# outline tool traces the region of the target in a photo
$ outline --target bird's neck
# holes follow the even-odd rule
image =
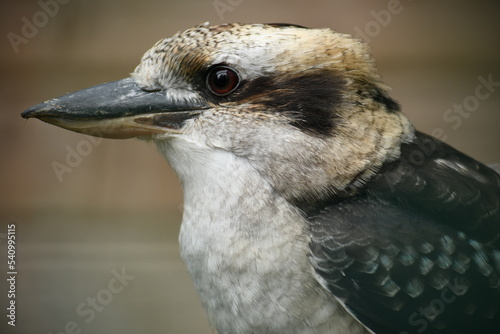
[[[270,185],[248,161],[224,150],[206,149],[186,142],[176,142],[169,146],[165,155],[181,180],[184,192],[184,212],[180,238],[182,255],[192,273],[207,265],[206,260],[220,261],[216,266],[230,266],[234,256],[248,256],[252,259],[263,254],[256,254],[264,251],[266,247],[275,247],[280,243],[289,242],[306,255],[307,244],[304,219],[298,210],[277,194]],[[184,154],[185,150],[189,150],[189,154]]]
[[[178,142],[162,148],[182,182],[185,198],[183,219],[180,236],[181,255],[186,264],[211,321],[221,333],[267,333],[270,327],[277,333],[293,333],[310,321],[316,321],[321,326],[330,326],[336,314],[343,311],[338,304],[332,302],[313,277],[313,270],[308,258],[309,248],[305,222],[299,211],[275,193],[272,188],[247,161],[223,150],[212,150],[208,152],[188,143]],[[278,300],[280,307],[273,305]],[[189,149],[189,154],[185,154],[185,149]]]

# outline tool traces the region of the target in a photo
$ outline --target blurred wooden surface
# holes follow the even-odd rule
[[[7,326],[2,310],[0,333],[60,333],[68,322],[75,321],[85,333],[213,333],[178,254],[177,236],[181,215],[182,195],[179,183],[165,161],[151,145],[135,140],[104,140],[92,146],[89,154],[59,181],[52,167],[54,162],[65,163],[69,150],[77,148],[88,138],[33,120],[25,121],[18,115],[22,110],[47,99],[78,89],[128,76],[138,63],[142,54],[158,40],[202,22],[291,22],[311,27],[329,27],[341,32],[355,34],[360,30],[367,34],[382,77],[393,89],[393,94],[419,130],[430,133],[438,127],[446,133],[448,143],[486,163],[500,162],[500,86],[455,130],[443,118],[444,111],[474,94],[480,76],[500,82],[500,53],[497,35],[500,31],[499,4],[486,1],[400,1],[400,12],[384,19],[380,17],[391,1],[231,1],[238,4],[219,16],[213,1],[121,1],[73,0],[60,7],[26,44],[20,44],[17,54],[6,36],[11,32],[21,34],[23,16],[29,21],[42,9],[37,1],[3,1],[0,5],[0,28],[3,35],[0,51],[0,151],[0,274],[4,276],[6,255],[4,234],[10,222],[17,223],[18,251],[18,316],[16,329]],[[88,323],[75,311],[78,305],[108,287],[112,270],[124,268],[134,279]],[[0,284],[0,309],[5,310],[7,300],[5,284]]]

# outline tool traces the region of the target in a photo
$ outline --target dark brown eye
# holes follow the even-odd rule
[[[226,96],[233,92],[238,86],[240,82],[239,74],[234,70],[228,67],[224,66],[216,66],[209,71],[207,78],[207,85],[213,94],[220,96]]]

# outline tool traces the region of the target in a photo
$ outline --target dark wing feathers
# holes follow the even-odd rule
[[[500,178],[496,172],[431,137],[418,133],[414,143],[403,145],[401,159],[383,167],[376,179],[372,180],[358,195],[331,204],[309,215],[311,242],[311,257],[319,282],[339,299],[368,327],[377,333],[465,333],[470,332],[497,333],[500,328]]]

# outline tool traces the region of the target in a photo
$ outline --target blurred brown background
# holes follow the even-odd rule
[[[500,86],[495,89],[456,129],[443,119],[444,112],[454,105],[473,101],[479,76],[500,82],[499,4],[491,1],[448,1],[400,0],[397,14],[383,15],[394,1],[332,1],[248,0],[148,1],[46,0],[34,1],[2,0],[0,7],[1,46],[0,51],[0,151],[0,333],[59,333],[77,326],[84,333],[212,333],[188,275],[178,255],[177,235],[181,218],[182,198],[180,185],[165,161],[151,145],[135,140],[107,140],[92,142],[86,137],[34,120],[25,121],[18,115],[21,111],[44,100],[93,85],[126,77],[138,63],[142,54],[158,40],[202,22],[288,22],[313,27],[330,27],[341,32],[357,34],[362,31],[369,40],[382,77],[393,89],[393,94],[419,129],[429,133],[438,128],[447,135],[448,143],[486,163],[500,162]],[[9,223],[16,223],[17,249],[17,325],[14,329],[6,324],[7,291],[4,277],[7,270],[6,232]],[[59,180],[53,168],[54,161],[65,166],[68,153],[78,148],[87,154]],[[113,269],[133,276],[119,292],[112,293]],[[37,31],[22,29],[26,22],[38,23]],[[23,43],[12,46],[12,33],[25,39]],[[98,303],[92,308],[93,297]]]

